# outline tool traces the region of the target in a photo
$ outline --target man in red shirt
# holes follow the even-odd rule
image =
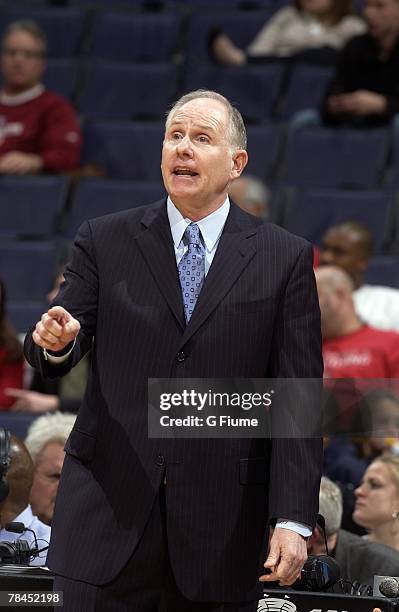
[[[339,425],[345,429],[350,426],[357,402],[361,396],[361,392],[380,386],[386,386],[386,381],[368,381],[362,379],[399,379],[399,332],[379,330],[364,324],[356,312],[352,296],[354,285],[348,274],[342,269],[331,266],[322,266],[315,271],[321,314],[321,322],[323,342],[324,376],[330,379],[346,379],[346,381],[331,381],[330,386],[339,405]]]
[[[321,314],[323,341],[324,372],[326,377],[337,378],[399,378],[399,334],[392,331],[378,330],[363,323],[356,312],[352,297],[353,285],[351,279],[343,270],[330,266],[324,266],[317,269],[316,278]]]
[[[41,81],[45,66],[46,41],[43,33],[34,21],[15,21],[7,27],[2,43],[0,68],[4,82],[0,91],[0,174],[33,174],[41,172],[59,172],[72,170],[78,167],[81,147],[81,133],[74,109],[64,98],[50,91],[46,91]]]

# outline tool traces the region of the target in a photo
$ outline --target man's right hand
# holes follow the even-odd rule
[[[79,321],[72,317],[70,313],[61,306],[54,306],[48,310],[48,312],[43,314],[40,321],[36,325],[35,329],[32,335],[33,341],[39,346],[48,350],[56,352],[61,351],[76,338],[80,330],[80,325]]]

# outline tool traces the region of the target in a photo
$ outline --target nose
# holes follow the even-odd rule
[[[190,139],[186,134],[178,143],[176,149],[178,155],[184,157],[192,157],[193,153]]]
[[[354,495],[355,493],[356,498],[359,497],[363,496],[364,493],[363,486],[361,483],[354,491]]]

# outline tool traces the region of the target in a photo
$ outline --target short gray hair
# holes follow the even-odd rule
[[[324,475],[321,480],[319,498],[319,511],[323,516],[325,520],[325,526],[326,536],[329,537],[338,532],[341,526],[343,510],[342,494],[340,489],[337,484],[336,484]]]
[[[11,33],[22,31],[27,33],[40,42],[42,47],[42,52],[44,56],[47,51],[47,38],[43,31],[37,22],[33,20],[27,19],[20,19],[22,20],[17,20],[10,23],[8,25],[5,29],[2,36],[2,43],[3,45],[5,40]]]
[[[210,99],[218,101],[224,105],[228,113],[229,123],[229,143],[236,149],[247,149],[247,139],[246,130],[242,116],[238,109],[233,106],[226,97],[212,90],[198,89],[184,95],[173,104],[166,117],[166,127],[167,127],[171,116],[175,111],[180,109],[184,105],[189,102],[198,99]]]
[[[58,412],[46,414],[36,419],[30,426],[25,440],[25,444],[29,451],[34,463],[36,463],[43,449],[51,442],[57,442],[63,446],[65,445],[76,419],[76,415],[67,413],[62,413]]]

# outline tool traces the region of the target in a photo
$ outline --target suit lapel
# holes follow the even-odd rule
[[[248,222],[248,215],[244,215],[236,206],[232,204],[215,256],[208,273],[191,318],[185,330],[180,343],[180,349],[205,321],[238,279],[256,252],[255,240],[257,228],[250,217]]]
[[[209,270],[192,316],[186,327],[181,290],[165,200],[146,209],[141,222],[144,230],[136,237],[137,243],[148,266],[161,292],[183,332],[180,344],[181,348],[199,328],[209,316],[238,279],[256,252],[255,240],[259,221],[240,211],[233,203],[211,266]]]
[[[142,220],[143,231],[136,237],[137,243],[150,270],[173,314],[182,329],[186,327],[180,287],[172,238],[167,214],[165,201],[161,202],[144,213]]]

